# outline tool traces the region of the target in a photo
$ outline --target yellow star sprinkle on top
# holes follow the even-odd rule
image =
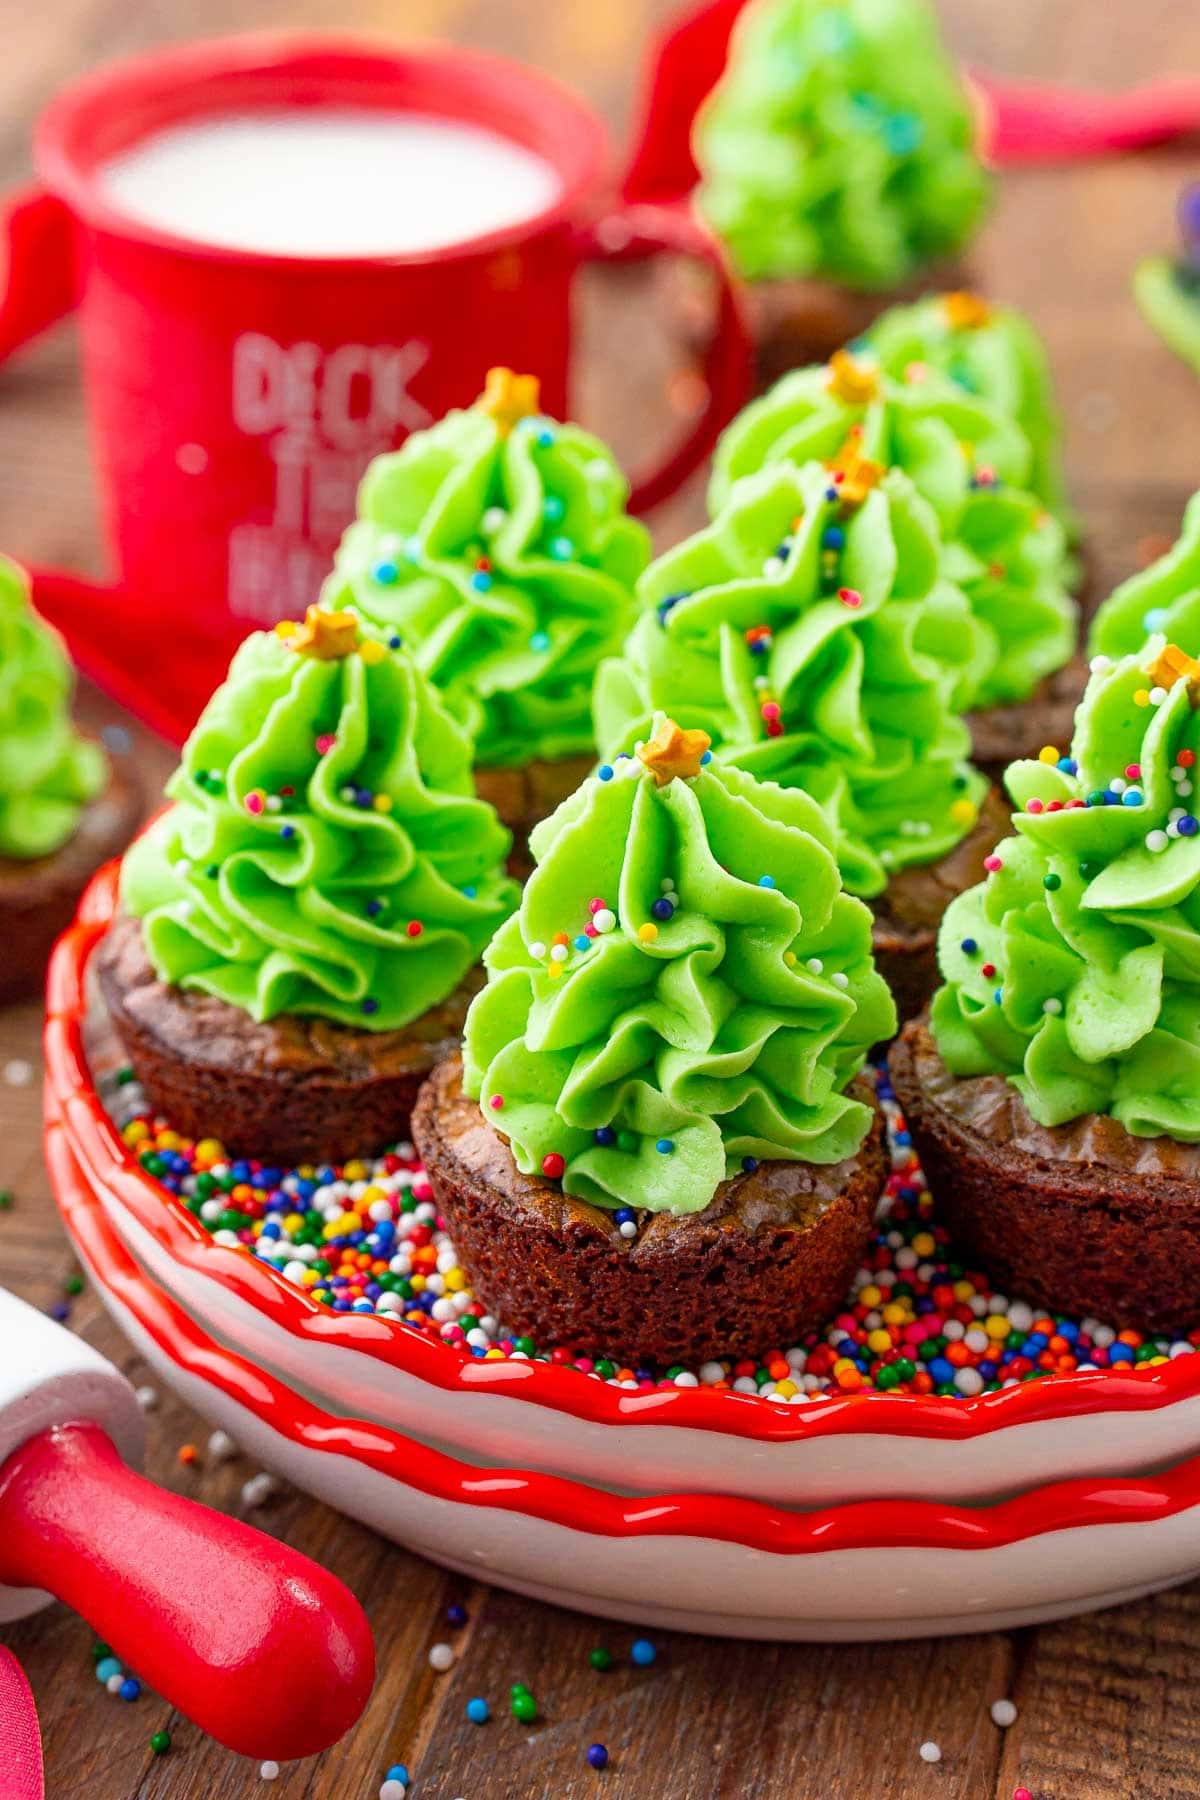
[[[978,329],[991,322],[992,310],[986,301],[976,294],[960,290],[945,294],[942,299],[942,309],[948,326],[952,329]]]
[[[886,471],[883,465],[863,455],[860,446],[861,431],[856,427],[850,433],[836,456],[826,466],[833,472],[840,501],[847,507],[856,507],[866,499],[867,495],[882,479]]]
[[[326,612],[315,604],[308,606],[303,625],[287,620],[276,626],[276,633],[293,651],[321,660],[334,660],[346,657],[358,649],[358,621],[354,614],[347,612]]]
[[[1200,691],[1200,661],[1193,658],[1173,644],[1167,644],[1146,672],[1155,687],[1169,688],[1182,678],[1188,682],[1189,696],[1195,705]]]
[[[847,350],[841,349],[834,353],[829,362],[828,390],[835,399],[850,405],[866,405],[876,398],[879,385],[878,371],[873,366],[857,361]]]
[[[654,737],[637,747],[636,755],[654,775],[657,786],[662,787],[674,778],[692,779],[700,773],[703,757],[711,747],[711,737],[700,729],[682,729],[672,720],[660,715],[656,719]]]
[[[493,418],[501,435],[506,437],[521,419],[539,413],[540,385],[538,377],[531,375],[517,375],[508,367],[498,366],[488,370],[484,392],[478,402],[479,409]]]

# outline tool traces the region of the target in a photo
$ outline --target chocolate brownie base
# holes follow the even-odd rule
[[[1087,681],[1087,668],[1080,658],[1044,680],[1027,701],[971,713],[966,720],[972,735],[972,761],[993,780],[1000,781],[1010,762],[1024,758],[1036,758],[1043,747],[1049,744],[1067,751],[1073,734],[1075,713]]]
[[[1092,1114],[1062,1127],[1044,1128],[1031,1118],[1014,1086],[998,1075],[957,1079],[946,1070],[925,1020],[914,1020],[891,1048],[891,1077],[941,1218],[961,1254],[978,1263],[1004,1291],[1056,1312],[1159,1333],[1191,1329],[1200,1319],[1200,1147],[1132,1136],[1113,1118]]]
[[[281,1165],[336,1163],[375,1152],[408,1135],[410,1117],[421,1083],[439,1061],[456,1049],[474,983],[464,983],[444,1004],[399,1030],[371,1032],[320,1019],[283,1015],[262,1023],[225,1001],[160,981],[149,961],[139,920],[119,914],[92,960],[100,992],[139,1082],[176,1129],[191,1137],[216,1136],[230,1152]]]
[[[936,959],[936,939],[942,916],[951,900],[984,878],[983,860],[1011,829],[1010,812],[999,790],[991,787],[985,796],[974,828],[950,853],[933,863],[908,867],[893,877],[884,893],[871,903],[875,916],[871,940],[877,965],[891,989],[901,1023],[926,1007],[939,981]]]
[[[596,765],[596,757],[580,755],[549,761],[535,761],[519,767],[476,766],[474,776],[477,793],[495,808],[501,820],[513,832],[513,845],[508,861],[509,872],[519,879],[525,879],[534,867],[528,849],[528,835],[535,825],[548,816],[577,788]]]
[[[529,1334],[541,1345],[567,1344],[622,1359],[634,1367],[756,1355],[818,1328],[842,1305],[869,1243],[876,1205],[887,1171],[881,1118],[869,1082],[860,1083],[861,1096],[875,1107],[875,1121],[858,1155],[829,1168],[773,1161],[723,1182],[703,1212],[680,1216],[638,1212],[636,1237],[623,1239],[611,1211],[563,1194],[558,1184],[518,1171],[507,1142],[461,1092],[461,1061],[456,1057],[440,1066],[423,1088],[413,1115],[413,1135],[453,1241],[479,1298],[510,1328]]]
[[[861,292],[816,279],[769,279],[737,284],[754,351],[756,384],[760,393],[793,368],[828,361],[835,351],[866,333],[885,310],[933,292],[971,288],[969,273],[961,265],[944,265],[898,289],[880,293]],[[661,276],[668,289],[668,303],[681,321],[689,353],[697,359],[704,355],[715,314],[715,297],[709,273],[693,264],[667,264]]]
[[[126,772],[110,766],[108,786],[83,811],[74,834],[57,852],[31,861],[0,858],[0,1005],[41,993],[48,956],[58,935],[71,923],[81,890],[99,867],[124,848],[136,830],[142,815],[142,797],[137,782]]]

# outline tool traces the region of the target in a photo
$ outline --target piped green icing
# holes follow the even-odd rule
[[[903,381],[908,371],[923,367],[938,372],[1018,424],[1030,445],[1032,459],[1026,485],[1063,523],[1070,536],[1076,536],[1075,520],[1066,495],[1062,466],[1060,417],[1054,398],[1049,364],[1042,342],[1029,320],[1015,308],[991,305],[970,294],[954,293],[932,296],[887,310],[857,346],[870,353],[890,376]]]
[[[1080,708],[1070,754],[1059,763],[1018,761],[1007,772],[1017,834],[997,847],[997,866],[984,882],[955,899],[944,916],[938,955],[945,984],[934,999],[931,1022],[944,1063],[958,1077],[1000,1073],[1015,1085],[1034,1120],[1051,1127],[1090,1113],[1110,1114],[1132,1134],[1200,1141],[1200,829],[1193,788],[1200,737],[1196,683],[1200,665],[1166,647],[1161,635],[1115,665],[1099,658]]]
[[[968,734],[954,707],[982,652],[981,634],[964,594],[941,573],[941,548],[934,513],[904,474],[892,469],[857,506],[846,507],[827,469],[811,462],[800,469],[781,463],[740,481],[711,525],[657,559],[639,585],[644,611],[621,656],[601,667],[596,690],[597,736],[606,753],[632,749],[659,710],[712,734],[716,759],[814,796],[829,820],[845,886],[855,894],[874,896],[904,866],[934,861],[967,835],[986,784],[967,764]],[[836,555],[824,548],[830,530],[845,538]]]
[[[125,908],[143,920],[148,953],[160,979],[225,999],[262,1021],[282,1013],[314,1015],[376,1031],[404,1026],[450,996],[517,901],[518,891],[500,867],[511,840],[490,806],[473,795],[470,745],[406,653],[388,648],[350,615],[340,615],[341,643],[324,649],[293,649],[277,634],[257,633],[246,638],[188,741],[166,793],[176,803],[126,855],[121,885]]]
[[[628,484],[606,446],[576,425],[557,423],[531,410],[515,418],[490,406],[487,394],[474,407],[454,412],[371,465],[360,489],[357,520],[346,532],[322,596],[326,605],[351,606],[369,620],[397,631],[475,743],[476,761],[491,766],[516,766],[591,752],[590,693],[598,661],[618,648],[634,617],[632,586],[650,558],[648,534],[625,510]]]
[[[1120,585],[1098,609],[1088,634],[1091,653],[1117,657],[1136,652],[1152,634],[1160,631],[1176,642],[1200,645],[1200,492],[1187,503],[1178,540],[1167,553]]]
[[[943,541],[943,573],[967,595],[980,630],[981,644],[971,683],[958,697],[964,707],[987,707],[1027,699],[1043,678],[1065,665],[1075,649],[1078,611],[1066,589],[1067,553],[1064,528],[1028,487],[1033,454],[1017,421],[935,371],[905,382],[880,374],[875,364],[840,353],[830,363],[791,372],[740,414],[718,443],[709,495],[710,512],[723,505],[735,480],[771,463],[829,459],[853,428],[861,431],[861,451],[882,464],[903,469],[938,515]]]
[[[859,1149],[871,1119],[868,1105],[846,1091],[873,1042],[895,1030],[895,1007],[871,960],[871,918],[865,906],[841,892],[828,824],[810,798],[716,764],[663,781],[636,757],[586,781],[531,837],[536,864],[518,913],[503,926],[485,954],[489,983],[472,1004],[464,1038],[464,1087],[510,1144],[519,1169],[541,1174],[545,1157],[561,1156],[563,1191],[600,1205],[684,1214],[701,1210],[746,1158],[833,1164]],[[562,931],[570,946],[556,978],[547,948]],[[653,911],[666,895],[674,909],[660,922]]]
[[[1145,259],[1134,272],[1134,294],[1143,316],[1171,350],[1188,363],[1195,372],[1200,373],[1200,265],[1190,260],[1175,261],[1165,256]]]
[[[737,270],[748,279],[812,276],[867,290],[889,289],[963,246],[984,215],[992,187],[977,154],[970,104],[924,0],[754,0],[737,21],[725,73],[697,118],[692,143],[701,178],[697,202],[708,223],[727,245]]]
[[[85,804],[105,785],[106,763],[99,746],[77,735],[71,719],[72,671],[57,636],[36,617],[30,604],[28,582],[16,565],[0,556],[0,857],[26,861],[56,852],[73,835]]]

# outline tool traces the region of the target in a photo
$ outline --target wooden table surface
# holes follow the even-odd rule
[[[610,1800],[696,1800],[705,1795],[794,1800],[1008,1800],[1019,1783],[1042,1800],[1170,1800],[1200,1794],[1200,1584],[1095,1617],[1017,1632],[893,1646],[776,1646],[663,1636],[651,1671],[628,1666],[631,1632],[458,1581],[297,1494],[285,1493],[255,1514],[256,1521],[330,1564],[368,1608],[379,1648],[379,1681],[364,1720],[335,1751],[285,1771],[274,1789],[149,1694],[132,1706],[108,1697],[92,1677],[88,1627],[58,1607],[4,1633],[29,1673],[42,1712],[50,1799],[85,1792],[91,1800],[208,1800],[255,1793],[343,1800],[374,1794],[389,1763],[407,1763],[424,1800],[532,1800],[608,1794]],[[1009,175],[976,258],[980,285],[1029,309],[1049,342],[1068,421],[1070,472],[1104,590],[1130,571],[1154,536],[1174,532],[1184,498],[1200,481],[1200,387],[1157,344],[1132,307],[1128,279],[1136,257],[1173,241],[1173,197],[1196,163],[1194,148],[1098,165]],[[285,24],[437,35],[524,56],[577,85],[623,131],[639,41],[668,8],[658,0],[404,0],[61,0],[7,9],[0,77],[0,180],[26,175],[31,122],[60,81],[98,59],[177,36]],[[63,330],[0,372],[0,547],[29,558],[96,569],[102,565],[70,330]],[[959,52],[996,72],[1110,84],[1200,67],[1200,15],[1193,0],[1099,7],[1094,0],[943,0],[942,11]],[[38,1013],[30,1007],[0,1016],[0,1182],[16,1199],[0,1219],[0,1275],[40,1307],[60,1299],[73,1264],[49,1194],[39,1154]],[[646,295],[628,278],[596,278],[587,291],[580,410],[632,457],[668,413],[646,408],[643,392],[672,365],[666,338],[644,304],[631,342],[628,311]],[[236,1512],[251,1465],[182,1469],[178,1446],[208,1437],[202,1421],[164,1393],[151,1419],[150,1471],[157,1479]],[[74,1301],[71,1324],[140,1381],[146,1376],[91,1294]],[[517,1679],[534,1689],[543,1713],[531,1729],[508,1716],[506,1690]],[[698,516],[695,491],[655,521],[664,542]],[[139,734],[135,753],[152,786],[170,766],[166,751]],[[989,1703],[1005,1694],[1016,1700],[1020,1719],[1006,1734],[990,1723]],[[429,1669],[428,1646],[449,1636],[459,1652],[449,1675]],[[482,1729],[465,1721],[466,1699],[488,1696],[494,1721]],[[611,1674],[593,1673],[587,1650],[603,1641],[618,1654]],[[607,1743],[613,1761],[602,1776],[583,1761],[592,1740]],[[449,1632],[443,1610],[452,1599],[468,1606],[469,1625]],[[163,1725],[173,1733],[169,1755],[153,1758],[147,1740]],[[944,1760],[929,1767],[916,1754],[923,1739],[939,1742]],[[89,716],[112,719],[112,708],[87,695]]]

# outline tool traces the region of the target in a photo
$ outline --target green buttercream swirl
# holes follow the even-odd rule
[[[351,606],[367,619],[397,632],[473,740],[478,764],[512,766],[591,752],[590,695],[596,664],[618,647],[634,618],[632,587],[650,557],[647,531],[625,513],[626,481],[606,446],[578,427],[538,417],[523,418],[507,435],[481,406],[456,411],[370,466],[359,492],[359,517],[345,534],[322,599],[329,606]]]
[[[15,564],[0,556],[0,856],[26,862],[55,852],[73,835],[84,807],[104,786],[107,765],[100,747],[76,734],[71,717],[72,671],[57,636],[37,618],[29,604],[28,582]]]
[[[1151,634],[1162,632],[1172,641],[1186,645],[1200,644],[1200,493],[1195,494],[1186,507],[1178,540],[1166,554],[1122,583],[1097,610],[1089,632],[1090,653],[1118,657],[1137,652]]]
[[[858,508],[845,515],[823,466],[782,463],[739,481],[713,523],[654,562],[638,588],[645,609],[620,658],[603,664],[596,683],[598,742],[610,755],[647,736],[656,710],[711,734],[717,759],[814,796],[830,821],[843,880],[851,892],[869,897],[882,892],[892,872],[937,859],[968,833],[986,784],[967,764],[968,733],[954,706],[981,653],[981,632],[963,592],[943,576],[936,516],[905,475],[893,469]],[[845,534],[834,572],[827,574],[822,541],[831,527]],[[782,734],[771,737],[763,705],[778,704]],[[771,632],[756,651],[747,635],[764,626]],[[842,587],[859,595],[856,607],[838,598]]]
[[[1200,266],[1190,259],[1176,260],[1166,257],[1153,257],[1139,264],[1134,276],[1134,293],[1143,316],[1171,350],[1200,375]]]
[[[790,372],[738,416],[717,445],[709,497],[710,512],[724,504],[734,480],[770,464],[832,460],[852,427],[861,427],[861,450],[875,461],[902,469],[937,513],[943,538],[942,572],[966,594],[981,632],[971,679],[958,697],[962,707],[985,707],[1027,699],[1043,678],[1065,665],[1075,651],[1078,610],[1066,590],[1066,541],[1062,525],[1028,489],[1031,446],[1016,421],[936,372],[907,383],[878,375],[870,400],[844,400],[828,365]],[[873,366],[855,365],[869,378]]]
[[[619,761],[610,780],[591,777],[531,837],[537,866],[526,887],[520,912],[504,925],[485,954],[489,983],[472,1004],[464,1039],[464,1088],[510,1141],[519,1169],[538,1174],[548,1153],[564,1157],[563,1191],[603,1206],[685,1213],[702,1210],[745,1157],[833,1164],[859,1149],[871,1119],[868,1105],[843,1091],[863,1066],[869,1045],[895,1030],[894,1004],[871,959],[871,919],[866,907],[841,892],[827,824],[810,798],[717,765],[659,787],[637,759]],[[556,932],[581,933],[596,898],[605,900],[616,921],[581,950],[572,946],[557,980],[544,953]],[[677,908],[650,943],[638,936],[667,887]]]
[[[1015,308],[987,305],[977,323],[953,324],[945,296],[937,295],[887,310],[860,343],[888,374],[901,381],[913,364],[935,370],[1021,426],[1033,454],[1026,485],[1061,522],[1071,537],[1076,535],[1075,519],[1067,498],[1062,468],[1061,425],[1045,349],[1030,321]]]
[[[1200,1142],[1200,850],[1189,756],[1200,754],[1200,723],[1186,679],[1158,689],[1149,671],[1166,642],[1160,636],[1114,666],[1101,658],[1079,709],[1070,759],[1064,767],[1026,760],[1012,765],[1006,778],[1015,806],[1016,835],[997,848],[1000,868],[951,903],[940,930],[939,959],[945,983],[933,1001],[932,1026],[944,1063],[958,1077],[1000,1073],[1013,1083],[1034,1120],[1051,1127],[1090,1113],[1110,1114],[1132,1134]]]
[[[728,248],[738,272],[749,279],[818,276],[864,291],[890,289],[963,246],[982,218],[992,190],[977,153],[970,104],[924,0],[755,0],[737,21],[726,72],[697,117],[692,144],[701,176],[697,205]]]
[[[404,651],[388,651],[370,664],[359,652],[327,661],[297,653],[271,633],[247,637],[187,743],[166,792],[176,803],[126,855],[121,885],[126,908],[143,919],[147,950],[160,979],[225,999],[262,1021],[283,1013],[319,1016],[376,1031],[404,1026],[447,998],[475,962],[493,931],[515,906],[518,890],[500,868],[511,840],[490,806],[474,796],[469,744]],[[376,795],[392,803],[386,812],[373,805]]]

